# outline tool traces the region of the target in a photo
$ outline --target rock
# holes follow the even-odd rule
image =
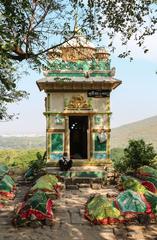
[[[107,193],[106,196],[109,198],[114,198],[118,196],[118,193],[114,192],[109,192],[111,193]]]
[[[77,212],[73,212],[71,215],[71,223],[74,224],[82,224],[82,219],[81,215]]]
[[[46,219],[45,221],[45,225],[50,226],[52,226],[54,223],[52,219]]]
[[[96,183],[92,183],[91,186],[92,189],[97,190],[101,189],[101,185]]]
[[[78,185],[66,185],[66,189],[71,190],[78,190],[79,189]]]
[[[126,239],[127,234],[127,230],[125,229],[118,228],[114,228],[113,231],[116,237],[117,238],[122,239]]]
[[[109,172],[108,174],[107,172],[107,178],[114,177],[114,173],[113,172]]]
[[[77,187],[82,188],[90,188],[90,184],[85,183],[81,183],[77,185],[79,186]]]
[[[101,232],[101,235],[102,239],[109,240],[117,240],[114,234],[112,233],[114,232],[110,232],[105,231]]]

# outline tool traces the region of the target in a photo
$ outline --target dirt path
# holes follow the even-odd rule
[[[54,224],[52,227],[46,226],[35,228],[26,227],[20,228],[14,228],[11,223],[14,208],[17,203],[21,201],[23,197],[29,188],[28,186],[19,186],[18,191],[16,197],[14,201],[10,201],[6,207],[0,211],[0,240],[62,240],[138,240],[157,240],[157,224],[153,224],[146,226],[141,226],[137,224],[122,225],[124,224],[108,226],[98,226],[92,225],[83,217],[84,211],[84,204],[88,198],[90,194],[95,193],[100,193],[104,194],[109,193],[114,193],[116,190],[112,187],[98,190],[94,190],[90,188],[82,188],[79,190],[63,190],[61,198],[55,201],[54,217],[55,215]]]

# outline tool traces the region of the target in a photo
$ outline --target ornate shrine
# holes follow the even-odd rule
[[[45,110],[44,114],[46,118],[46,140],[47,162],[52,163],[56,162],[62,157],[63,153],[67,153],[68,157],[77,162],[84,161],[84,164],[89,164],[93,159],[96,165],[100,161],[104,161],[106,163],[110,162],[110,118],[111,114],[110,105],[110,95],[111,91],[120,85],[121,81],[114,78],[115,72],[115,68],[111,69],[109,55],[104,48],[97,48],[82,35],[79,32],[74,38],[60,47],[60,48],[49,51],[48,56],[49,61],[44,71],[45,78],[37,81],[37,84],[40,90],[44,90],[46,94],[45,105]]]

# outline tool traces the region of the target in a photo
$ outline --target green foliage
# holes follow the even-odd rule
[[[36,155],[36,159],[30,162],[29,167],[24,176],[26,178],[24,179],[31,180],[37,175],[41,172],[42,169],[46,164],[45,158],[46,154],[46,152],[43,157],[40,152],[37,152]]]
[[[128,147],[124,149],[124,157],[126,160],[130,169],[136,169],[141,166],[148,165],[148,166],[151,165],[156,155],[155,151],[152,145],[153,144],[146,144],[143,139],[139,139],[141,140],[130,140],[129,143]]]
[[[131,172],[137,171],[136,170],[137,168],[145,165],[152,166],[153,166],[154,162],[154,159],[156,155],[155,151],[152,145],[153,144],[146,144],[143,139],[139,139],[141,140],[129,140],[129,142],[128,147],[125,148],[123,154],[120,153],[120,152],[113,157],[113,164],[115,169],[119,172],[124,173],[132,171]]]
[[[7,104],[20,101],[21,99],[28,96],[29,95],[25,92],[27,91],[18,90],[17,87],[16,80],[17,82],[18,78],[16,74],[17,67],[16,67],[15,63],[6,57],[4,53],[3,55],[1,52],[0,57],[0,120],[4,119],[6,120],[10,119],[15,115],[8,114],[7,111]]]
[[[29,167],[31,162],[35,159],[36,159],[36,153],[40,151],[41,155],[43,155],[44,151],[43,149],[33,149],[29,150],[0,150],[0,163],[4,163],[9,166],[16,167],[14,168],[19,168],[23,170],[25,170]]]
[[[113,159],[118,158],[118,159],[123,157],[124,155],[124,149],[122,148],[115,148],[111,149],[111,158]]]
[[[113,148],[111,151],[111,155],[113,166],[116,171],[121,173],[125,172],[127,167],[126,168],[126,163],[124,161],[124,149],[122,148]]]
[[[45,165],[45,160],[43,156],[42,156],[40,152],[37,152],[36,155],[36,159],[31,161],[29,164],[29,167],[33,169],[33,170],[37,172],[38,170],[42,169]]]
[[[146,37],[155,33],[157,29],[156,30],[157,18],[157,14],[156,1],[147,1],[139,0],[141,1],[133,0],[135,1],[125,0],[126,1],[118,0],[108,0],[102,1],[97,0],[93,1],[88,1],[88,10],[86,14],[86,22],[88,22],[90,26],[90,29],[93,29],[93,34],[101,37],[104,30],[111,41],[109,45],[114,51],[115,47],[112,41],[117,33],[120,33],[122,44],[126,45],[128,40],[134,39],[139,47],[143,47],[145,53],[149,50],[144,47],[144,41]],[[125,57],[131,52],[128,50],[121,54],[120,53],[120,57]],[[77,0],[74,1],[77,2]],[[82,0],[81,3],[82,5]]]
[[[122,173],[120,172],[125,172],[126,168],[126,166],[123,160],[124,156],[124,149],[120,148],[113,148],[111,151],[111,155],[113,166],[114,167],[116,171]]]
[[[19,73],[20,63],[25,59],[31,68],[39,68],[41,65],[41,58],[45,59],[44,50],[48,48],[47,43],[47,39],[50,32],[55,35],[54,31],[59,30],[60,24],[56,25],[56,24],[60,17],[59,12],[62,9],[63,5],[60,0],[56,1],[55,0],[37,1],[28,0],[22,1],[16,0],[7,2],[9,1],[3,0],[5,1],[0,1],[0,119],[7,120],[11,119],[15,114],[8,114],[7,109],[7,104],[19,101],[28,95],[26,92],[17,88],[17,84],[19,77],[17,73]],[[56,14],[58,16],[56,19]]]
[[[157,168],[157,154],[154,159],[154,161],[153,161],[151,166],[155,168],[156,170]]]

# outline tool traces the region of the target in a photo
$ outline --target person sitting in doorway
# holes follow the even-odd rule
[[[64,153],[63,156],[59,161],[59,166],[61,171],[66,171],[70,170],[70,169],[72,166],[72,161],[73,160],[69,159],[68,160],[67,153]]]

